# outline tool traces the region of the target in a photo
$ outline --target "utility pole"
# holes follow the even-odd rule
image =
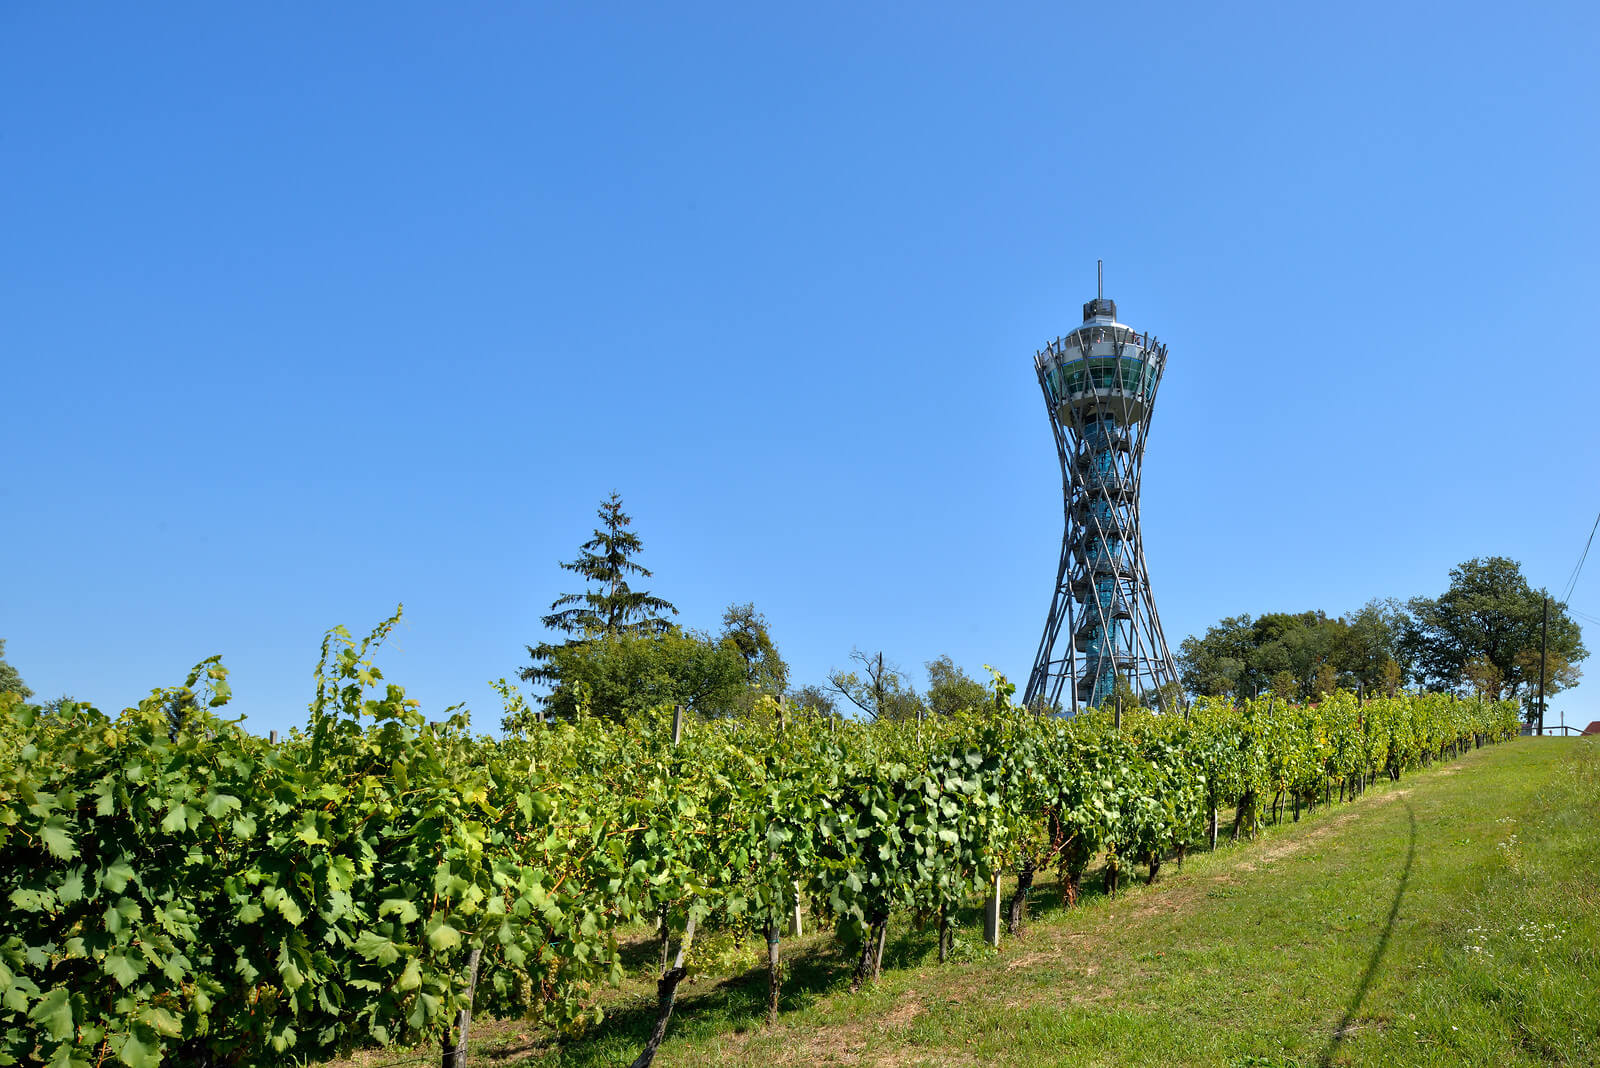
[[[1541,737],[1544,732],[1547,643],[1549,604],[1548,593],[1544,593],[1543,618],[1541,632],[1540,671],[1538,696],[1539,712],[1538,733]]]

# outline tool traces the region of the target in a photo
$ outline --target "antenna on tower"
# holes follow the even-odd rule
[[[1103,260],[1097,260],[1097,299],[1103,299]]]

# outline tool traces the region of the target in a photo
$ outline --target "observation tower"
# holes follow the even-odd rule
[[[1083,306],[1083,325],[1036,353],[1035,363],[1062,469],[1065,521],[1061,555],[1048,617],[1024,695],[1026,705],[1040,704],[1076,714],[1080,706],[1097,707],[1114,701],[1118,677],[1124,678],[1134,698],[1164,707],[1175,698],[1177,673],[1153,602],[1139,526],[1140,481],[1148,429],[1168,347],[1116,320],[1116,303],[1103,297],[1103,270],[1097,298]]]

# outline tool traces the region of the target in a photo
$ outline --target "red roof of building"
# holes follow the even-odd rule
[[[1600,735],[1600,720],[1592,722],[1583,732],[1583,735]]]

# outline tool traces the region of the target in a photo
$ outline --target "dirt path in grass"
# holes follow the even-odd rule
[[[1375,809],[1407,796],[1413,791],[1410,786],[1375,795],[1369,794],[1345,805],[1344,810],[1330,819],[1326,819],[1299,834],[1269,844],[1257,853],[1241,857],[1237,866],[1240,871],[1251,872],[1292,856],[1319,842],[1369,814]],[[1452,766],[1443,773],[1459,770]]]

